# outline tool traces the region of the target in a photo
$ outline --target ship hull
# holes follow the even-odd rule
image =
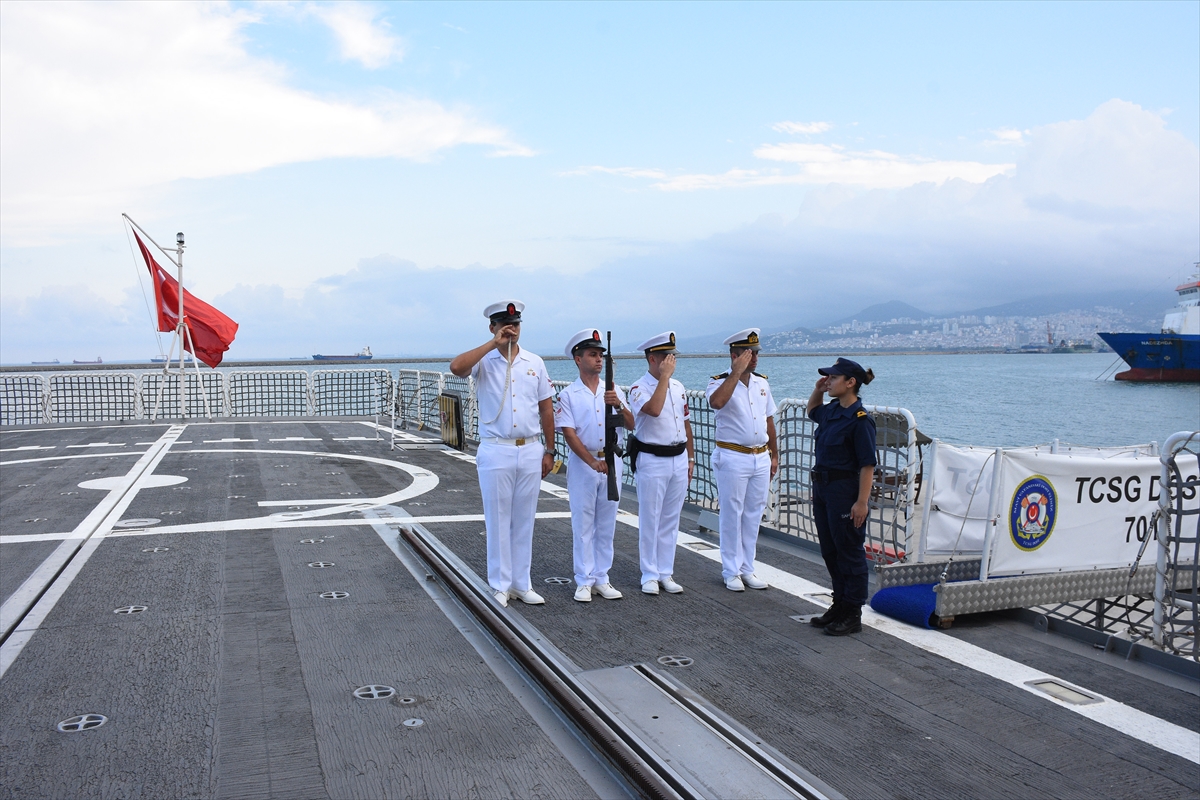
[[[366,355],[326,355],[316,354],[312,356],[313,360],[329,360],[344,361],[367,360],[371,360],[374,356]]]
[[[1200,382],[1200,335],[1189,334],[1111,333],[1098,333],[1100,337],[1127,363],[1130,369],[1115,376],[1115,380],[1146,382]]]

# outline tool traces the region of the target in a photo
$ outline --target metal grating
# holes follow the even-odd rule
[[[133,419],[141,416],[136,388],[136,376],[128,373],[112,373],[97,372],[56,374],[49,377],[49,420],[56,423],[71,422],[106,421]]]
[[[47,421],[46,390],[46,382],[42,376],[34,375],[0,375],[0,425],[29,425],[40,424]]]
[[[203,372],[188,371],[184,383],[184,414],[180,410],[180,377],[178,372],[145,373],[141,377],[139,393],[144,415],[150,418],[221,416],[226,414],[223,374],[211,371]]]
[[[310,413],[307,373],[302,371],[236,371],[226,374],[229,414],[236,417],[289,416],[304,416]]]
[[[392,397],[393,385],[392,373],[385,369],[362,369],[358,370],[324,370],[314,371],[311,376],[313,410],[315,414],[323,416],[377,416],[388,412]]]

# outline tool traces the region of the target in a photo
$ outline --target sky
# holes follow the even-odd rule
[[[147,358],[163,346],[147,311],[148,273],[132,252],[124,212],[163,245],[186,233],[185,286],[241,324],[230,360],[353,352],[368,344],[377,355],[451,355],[486,340],[485,305],[510,298],[527,303],[522,344],[549,355],[582,327],[612,328],[615,342],[635,342],[669,328],[685,337],[820,324],[891,299],[943,314],[1040,295],[1098,291],[1161,292],[1166,305],[1200,253],[1200,2],[1076,3],[138,3],[44,3],[0,2],[0,361]]]

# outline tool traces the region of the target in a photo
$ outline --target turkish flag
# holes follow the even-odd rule
[[[196,298],[185,289],[183,293],[185,324],[189,328],[192,348],[185,339],[184,346],[200,360],[214,368],[219,365],[234,339],[239,326],[236,322],[212,306]],[[134,235],[154,282],[159,331],[172,332],[177,328],[179,312],[179,282],[158,264],[135,231]]]

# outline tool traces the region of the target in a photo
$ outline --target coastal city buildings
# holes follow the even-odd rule
[[[1105,351],[1109,349],[1096,335],[1097,331],[1128,330],[1158,331],[1162,320],[1134,318],[1118,309],[1098,306],[1088,310],[1079,309],[1041,316],[1013,316],[897,317],[884,321],[861,321],[856,319],[822,328],[803,328],[764,335],[763,346],[767,352],[884,351],[1010,350],[1039,351],[1068,348],[1079,351]]]

